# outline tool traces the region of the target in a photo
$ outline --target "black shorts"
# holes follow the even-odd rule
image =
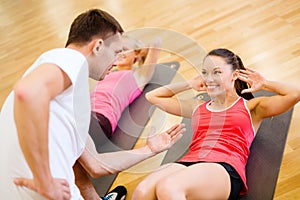
[[[112,132],[111,125],[108,119],[104,116],[100,114],[93,112],[91,112],[91,117],[89,127],[89,134],[93,140],[95,144],[95,146],[98,152],[102,152],[102,149],[103,145],[109,142],[111,142],[110,139],[112,135]]]
[[[231,188],[230,194],[228,200],[234,200],[238,199],[240,192],[243,186],[243,182],[239,175],[234,168],[230,165],[226,163],[222,162],[216,162],[219,164],[223,166],[230,176]],[[176,162],[178,163],[186,166],[190,166],[194,164],[200,163],[203,161],[198,161],[200,162]]]
[[[105,135],[109,138],[111,137],[112,133],[112,128],[110,122],[104,115],[99,113],[95,113],[96,116],[99,124],[101,127]]]

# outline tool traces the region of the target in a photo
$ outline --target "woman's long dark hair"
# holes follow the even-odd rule
[[[215,49],[209,52],[206,57],[209,56],[218,56],[224,58],[224,59],[228,65],[229,64],[232,65],[232,69],[234,70],[239,69],[245,69],[245,68],[240,57],[229,50],[224,48],[218,48],[220,49]],[[253,95],[252,93],[246,93],[242,94],[241,91],[245,89],[249,88],[249,85],[245,82],[238,79],[236,80],[235,81],[235,87],[237,94],[245,99],[249,100],[255,97]]]

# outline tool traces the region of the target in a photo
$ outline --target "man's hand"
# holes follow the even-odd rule
[[[71,196],[70,190],[68,182],[64,179],[53,179],[52,183],[49,183],[49,187],[45,188],[41,188],[33,179],[20,178],[16,178],[15,180],[14,178],[14,183],[18,186],[23,186],[36,192],[40,194],[50,200],[68,200],[72,197]]]
[[[182,133],[183,133],[187,130],[183,127],[185,127],[185,124],[176,124],[166,131],[159,134],[154,135],[150,136],[147,140],[147,145],[153,153],[159,153],[163,151],[168,149],[182,137]]]

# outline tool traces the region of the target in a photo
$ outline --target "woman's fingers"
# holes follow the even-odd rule
[[[249,67],[245,67],[246,70],[252,72],[256,72],[254,69]]]
[[[253,90],[252,88],[247,88],[249,89],[245,89],[241,91],[242,94],[246,93],[250,93],[254,91]]]

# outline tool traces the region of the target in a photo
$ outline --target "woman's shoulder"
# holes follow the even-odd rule
[[[247,108],[248,106],[249,111],[251,111],[251,112],[255,110],[261,101],[264,101],[262,100],[269,97],[261,96],[259,97],[255,97],[249,100],[245,100],[246,102]]]

